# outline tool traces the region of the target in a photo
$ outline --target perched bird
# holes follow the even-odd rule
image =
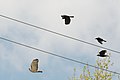
[[[36,72],[41,72],[42,74],[42,71],[38,71],[38,64],[39,60],[38,59],[34,59],[31,64],[31,69],[29,68],[30,71],[35,73]]]
[[[106,42],[105,40],[99,37],[98,38],[94,38],[101,44],[104,44],[102,43],[103,41]]]
[[[62,19],[65,19],[65,23],[66,25],[70,24],[71,20],[70,18],[74,18],[74,16],[62,15],[61,14]]]
[[[109,56],[104,54],[107,53],[107,50],[102,50],[102,52],[101,50],[97,56],[103,57],[107,57]]]

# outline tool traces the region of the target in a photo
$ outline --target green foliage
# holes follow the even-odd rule
[[[99,58],[98,56],[98,59],[96,61],[96,65],[94,66],[101,68],[101,69],[94,68],[96,69],[92,72],[91,73],[88,65],[87,65],[83,67],[82,75],[81,73],[78,79],[75,75],[76,69],[74,69],[74,76],[70,79],[68,80],[112,80],[112,73],[107,71],[103,70],[104,69],[108,70],[111,65],[112,67],[113,63],[111,63],[110,58],[111,57]],[[108,55],[110,56],[110,54]]]
[[[112,67],[112,64],[110,64],[110,57],[108,58],[100,59],[98,58],[97,62],[96,60],[96,66],[100,68],[102,69],[96,69],[95,68],[94,76],[94,80],[112,80],[112,73],[108,72],[104,70],[101,70],[104,69],[108,70],[111,65]]]
[[[78,80],[92,80],[93,78],[91,76],[91,72],[90,74],[89,67],[88,66],[84,66],[83,71],[82,75],[81,73],[80,76]]]

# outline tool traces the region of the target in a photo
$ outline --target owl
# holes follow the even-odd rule
[[[42,74],[42,71],[38,71],[38,64],[39,60],[38,59],[34,59],[31,64],[31,68],[29,68],[30,71],[35,73],[36,72],[41,72]]]

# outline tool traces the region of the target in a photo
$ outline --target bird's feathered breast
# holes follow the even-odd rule
[[[65,24],[69,24],[71,20],[69,19],[71,18],[67,17],[65,19]]]
[[[34,59],[31,64],[31,71],[36,72],[38,69],[38,61],[39,63],[38,59]]]

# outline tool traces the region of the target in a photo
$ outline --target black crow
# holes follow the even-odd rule
[[[104,44],[102,43],[103,41],[106,42],[105,40],[99,37],[98,38],[94,38],[101,44]]]
[[[66,25],[70,24],[71,19],[69,18],[74,18],[74,16],[62,15],[61,14],[62,19],[65,19],[65,23]]]
[[[41,72],[42,74],[42,71],[38,71],[38,64],[39,60],[38,59],[34,59],[31,64],[31,69],[29,68],[30,71],[35,73],[36,72]]]
[[[104,54],[107,53],[107,50],[102,50],[102,52],[101,50],[97,56],[103,57],[107,57],[109,56]]]

